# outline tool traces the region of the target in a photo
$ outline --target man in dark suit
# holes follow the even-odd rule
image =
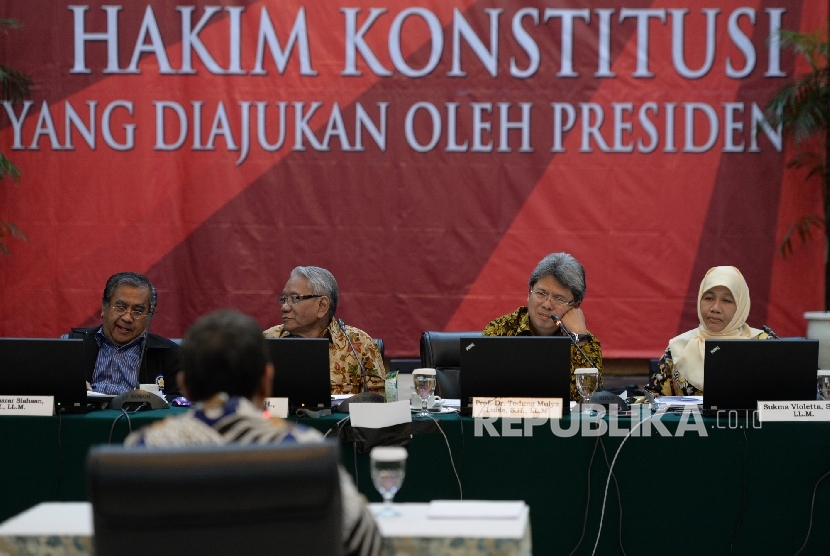
[[[86,375],[88,389],[105,394],[117,395],[136,388],[141,384],[157,383],[164,388],[164,394],[169,400],[179,395],[177,376],[179,368],[179,345],[161,336],[147,332],[156,309],[157,291],[148,278],[135,272],[123,272],[111,276],[106,284],[102,299],[102,326],[94,328],[74,328],[68,337],[84,339],[84,355],[87,368]]]

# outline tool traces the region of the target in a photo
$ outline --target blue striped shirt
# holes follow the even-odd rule
[[[96,362],[91,384],[93,391],[105,394],[116,395],[133,389],[138,388],[138,369],[141,357],[142,345],[145,340],[144,334],[140,336],[127,345],[118,347],[105,336],[101,326],[96,333],[96,340],[100,348]]]

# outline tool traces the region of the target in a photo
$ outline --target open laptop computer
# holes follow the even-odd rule
[[[290,415],[302,408],[316,410],[331,408],[331,386],[329,360],[329,338],[296,338],[290,337],[266,340],[275,370],[272,391],[273,397],[287,397]]]
[[[815,400],[817,395],[818,341],[802,339],[748,340],[705,340],[703,412],[709,414],[724,410],[756,410],[758,400]]]
[[[0,338],[0,395],[28,396],[43,395],[54,396],[55,411],[61,413],[78,413],[87,411],[87,397],[83,351],[83,339],[42,339]]]
[[[565,337],[516,336],[510,337],[486,336],[473,336],[460,338],[460,404],[462,414],[470,414],[473,397],[516,397],[563,398],[562,415],[567,415],[570,410],[570,390],[571,340]]]

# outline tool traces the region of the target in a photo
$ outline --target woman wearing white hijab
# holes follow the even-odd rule
[[[700,286],[698,298],[698,314],[700,326],[671,339],[667,348],[659,363],[659,370],[652,378],[648,389],[658,394],[679,396],[702,395],[704,387],[704,348],[706,339],[735,339],[768,338],[767,334],[746,324],[750,309],[750,298],[747,284],[739,270],[731,266],[712,267],[706,274]]]

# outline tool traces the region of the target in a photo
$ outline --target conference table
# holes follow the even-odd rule
[[[474,419],[451,413],[414,420],[405,480],[395,502],[426,502],[438,499],[497,500],[524,500],[529,507],[534,554],[651,554],[664,550],[674,554],[795,554],[810,536],[801,554],[826,554],[830,539],[830,480],[818,482],[830,469],[830,422],[802,423],[762,423],[741,417],[719,418],[646,412],[638,418],[595,417],[573,414],[561,419]],[[12,416],[0,418],[0,521],[43,501],[86,501],[84,462],[91,445],[121,442],[129,431],[127,419],[117,410],[104,410],[86,414],[45,417]],[[325,417],[300,419],[301,423],[341,440],[342,462],[353,475],[360,491],[374,503],[382,500],[370,482],[368,453],[360,451],[340,413]],[[183,409],[144,411],[131,416],[129,425],[135,430]]]
[[[382,514],[383,504],[371,504],[370,511],[375,515],[382,540],[381,555],[407,554],[411,556],[439,554],[463,554],[467,556],[531,556],[531,547],[528,506],[520,501],[437,501],[432,503],[412,503],[394,504],[395,516],[386,516]],[[43,502],[0,524],[0,556],[95,556],[93,506],[88,502]]]

